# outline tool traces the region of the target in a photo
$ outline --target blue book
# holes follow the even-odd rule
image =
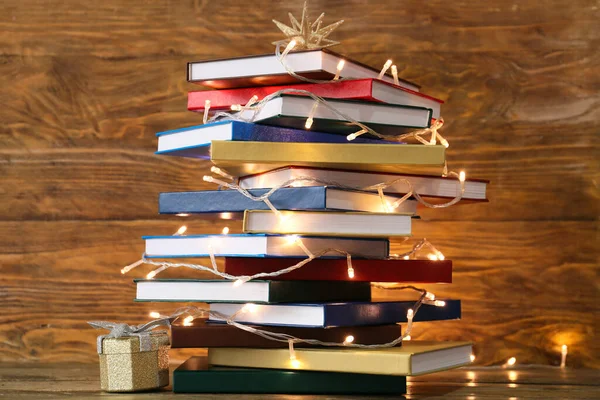
[[[147,236],[143,237],[146,243],[145,255],[149,258],[170,258],[209,257],[211,251],[216,257],[286,257],[305,258],[306,254],[298,245],[294,244],[290,236],[280,235],[252,234],[229,234],[221,235]],[[322,237],[300,236],[304,245],[313,253],[332,248],[346,251],[358,258],[369,258],[381,259],[389,257],[389,240],[380,238]],[[346,256],[332,251],[325,256],[340,258],[346,258]]]
[[[407,311],[414,307],[415,301],[394,301],[392,302],[364,302],[307,304],[263,305],[254,305],[251,312],[240,313],[235,317],[235,321],[254,325],[277,326],[312,327],[319,328],[382,325],[407,322]],[[445,300],[445,306],[439,306],[423,304],[418,310],[413,320],[414,322],[452,320],[461,319],[461,300]],[[210,310],[229,316],[233,315],[241,310],[244,304],[210,304]],[[224,321],[223,319],[215,317],[209,317],[209,321]]]
[[[399,144],[399,143],[359,137],[352,141],[348,141],[345,136],[327,133],[256,124],[237,121],[223,121],[162,132],[156,134],[158,138],[158,150],[156,154],[170,155],[206,159],[210,159],[210,145],[212,140],[229,141],[252,141],[275,142],[302,142],[325,143],[344,143]]]
[[[278,189],[269,198],[275,208],[281,210],[330,210],[376,212],[377,213],[386,212],[378,194],[370,192],[352,190],[323,186],[308,186],[304,187],[289,187]],[[269,210],[268,206],[262,201],[254,201],[234,190],[216,190],[212,191],[161,193],[159,197],[159,212],[163,214],[196,213],[225,213],[226,218],[241,217],[244,210]],[[394,210],[394,213],[416,214],[417,204],[416,200],[407,200]],[[248,191],[255,196],[260,196],[267,193],[270,189],[255,189]],[[399,198],[395,196],[385,196],[386,202],[393,203]]]

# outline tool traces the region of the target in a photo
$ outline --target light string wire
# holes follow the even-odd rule
[[[407,325],[403,334],[392,341],[380,344],[372,344],[368,345],[354,342],[349,340],[342,342],[327,342],[314,339],[308,339],[300,338],[287,334],[274,332],[257,328],[237,322],[236,318],[243,314],[256,312],[257,305],[250,303],[245,304],[241,309],[231,315],[226,315],[206,308],[202,308],[195,306],[190,306],[178,309],[174,313],[167,317],[160,317],[176,320],[187,313],[192,319],[199,318],[208,318],[223,321],[227,324],[270,340],[289,344],[290,360],[295,361],[294,343],[304,343],[317,346],[332,347],[348,347],[369,349],[393,347],[399,344],[410,335],[413,325],[413,320],[420,307],[425,304],[442,307],[446,304],[442,301],[436,300],[434,294],[423,289],[408,285],[391,288],[397,290],[411,290],[419,292],[420,296],[413,306],[407,313]],[[183,325],[188,325],[192,322],[187,318]],[[380,288],[378,283],[373,286]],[[382,288],[389,289],[389,287],[380,286]]]

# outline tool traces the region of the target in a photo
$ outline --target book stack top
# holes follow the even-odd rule
[[[441,284],[452,282],[452,263],[437,252],[429,259],[417,259],[418,248],[401,258],[390,254],[390,239],[410,236],[421,207],[451,202],[466,204],[486,201],[487,180],[460,180],[445,174],[447,141],[436,132],[442,122],[442,101],[421,92],[419,86],[326,49],[287,50],[282,53],[188,63],[188,81],[210,89],[188,93],[188,110],[199,113],[202,124],[158,133],[157,154],[209,160],[214,168],[205,180],[216,184],[214,190],[160,193],[159,213],[243,220],[241,233],[144,236],[146,259],[199,258],[210,260],[219,279],[137,279],[137,301],[209,303],[209,317],[172,325],[172,347],[209,348],[209,366],[193,359],[176,371],[175,391],[200,390],[191,377],[219,380],[237,376],[250,381],[285,379],[297,383],[294,393],[337,392],[315,382],[339,382],[353,380],[359,392],[382,376],[418,375],[469,363],[472,344],[461,342],[403,342],[400,323],[446,321],[461,318],[461,301],[454,299],[437,300],[424,290],[419,301],[372,301],[372,282]],[[215,258],[225,258],[218,271]],[[282,390],[276,385],[267,385],[271,391]],[[420,137],[424,132],[432,135],[429,140]],[[230,390],[244,391],[242,384]]]

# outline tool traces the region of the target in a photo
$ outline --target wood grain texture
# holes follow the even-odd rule
[[[182,220],[157,215],[158,192],[209,189],[202,177],[210,165],[202,161],[155,156],[156,132],[200,123],[201,116],[186,111],[186,92],[202,88],[185,82],[186,61],[272,52],[271,42],[280,38],[270,19],[285,19],[288,11],[300,12],[299,2],[259,0],[249,4],[235,1],[106,1],[95,3],[72,0],[61,2],[6,0],[0,7],[0,104],[0,205],[0,361],[97,361],[93,343],[98,332],[88,328],[84,321],[98,319],[142,322],[150,309],[169,313],[174,305],[134,304],[132,278],[150,271],[147,266],[124,278],[118,271],[123,265],[136,260],[143,251],[142,234],[173,234]],[[598,150],[600,106],[600,32],[596,27],[600,13],[596,1],[456,2],[329,1],[312,0],[310,9],[327,12],[326,20],[346,19],[334,36],[343,44],[334,50],[376,67],[389,58],[395,59],[402,77],[420,84],[424,92],[443,99],[444,135],[451,142],[448,155],[451,169],[465,168],[469,176],[491,180],[490,203],[423,211],[423,220],[415,223],[415,237],[427,237],[455,262],[454,284],[429,288],[440,296],[463,298],[464,320],[434,325],[416,324],[413,338],[475,340],[478,363],[500,363],[511,355],[526,363],[557,364],[561,343],[569,344],[569,365],[600,368],[598,332],[599,256],[598,237],[600,154]],[[192,218],[186,222],[193,233],[218,232],[226,223]],[[168,271],[165,276],[207,276],[189,271]],[[400,293],[376,291],[377,298],[397,298]],[[233,231],[240,229],[239,222],[227,222]],[[394,252],[406,248],[397,242]]]
[[[594,370],[577,370],[538,366],[529,368],[516,368],[508,370],[489,367],[462,368],[450,371],[415,377],[407,377],[407,394],[399,398],[415,400],[433,399],[506,400],[507,398],[580,400],[597,399],[600,395],[599,372]],[[170,391],[170,387],[151,393],[119,394],[115,393],[104,394],[99,391],[99,370],[96,365],[72,363],[66,364],[55,363],[37,365],[0,363],[0,390],[12,399],[61,399],[67,397],[71,399],[84,399],[109,396],[114,399],[122,400],[152,398],[171,399],[230,399],[233,395],[199,394],[175,394]],[[251,400],[263,399],[296,400],[309,400],[322,399],[324,396],[306,395],[235,395],[235,398]],[[398,399],[398,396],[366,396],[352,396],[353,399]],[[337,400],[348,399],[348,396],[328,395],[326,399]]]

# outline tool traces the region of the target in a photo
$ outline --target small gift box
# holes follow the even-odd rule
[[[169,367],[168,352],[170,343],[167,331],[149,331],[159,325],[156,322],[138,327],[106,322],[95,322],[89,324],[97,328],[111,329],[111,333],[98,337],[97,345],[100,362],[100,372],[101,390],[108,392],[132,392],[150,390],[169,385]]]

